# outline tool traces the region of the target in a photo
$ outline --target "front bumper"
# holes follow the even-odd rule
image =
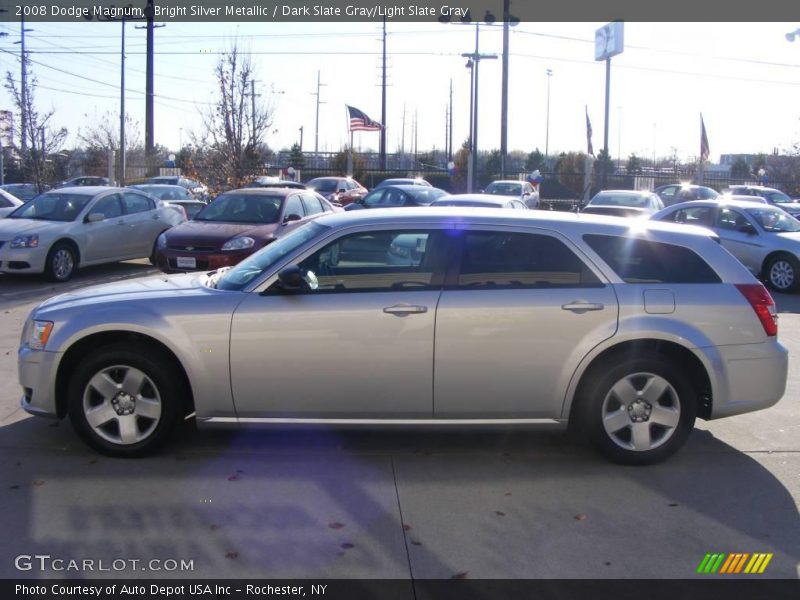
[[[55,384],[57,368],[62,356],[61,352],[36,351],[23,347],[18,350],[18,380],[23,389],[23,395],[21,401],[21,407],[32,415],[54,418],[59,417],[56,403]]]
[[[234,265],[253,253],[256,249],[249,249],[229,251],[195,252],[168,249],[157,251],[157,266],[161,271],[169,273],[196,271],[206,271]],[[194,258],[196,267],[192,268],[178,267],[178,258]]]
[[[31,273],[40,273],[44,272],[46,257],[46,251],[42,248],[17,248],[13,249],[9,248],[9,242],[5,242],[0,247],[0,272],[5,273],[16,273],[20,274]]]

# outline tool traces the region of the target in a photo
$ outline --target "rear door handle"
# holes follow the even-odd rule
[[[384,313],[400,316],[406,316],[410,314],[419,314],[426,313],[428,309],[426,306],[401,304],[383,308]]]
[[[576,301],[561,306],[562,310],[571,311],[577,313],[581,313],[589,311],[593,311],[602,310],[605,306],[601,303],[595,303]]]

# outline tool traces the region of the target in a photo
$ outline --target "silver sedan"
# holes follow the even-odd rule
[[[186,219],[172,208],[158,206],[154,198],[135,190],[103,186],[60,188],[42,194],[20,207],[0,222],[0,272],[22,274],[43,272],[48,279],[61,282],[69,280],[80,266],[84,266],[153,256],[156,241],[161,232]]]
[[[651,218],[655,220],[704,226],[716,232],[723,246],[737,258],[757,277],[761,278],[774,290],[780,292],[794,292],[800,285],[800,222],[781,209],[764,203],[759,199],[755,201],[734,201],[720,202],[721,197],[716,200],[686,202],[673,205],[655,214]]]

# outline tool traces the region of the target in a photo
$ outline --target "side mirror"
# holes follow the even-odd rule
[[[278,275],[278,280],[282,288],[286,290],[301,290],[305,282],[303,278],[303,271],[298,265],[290,265],[281,270]]]
[[[301,220],[302,217],[299,215],[292,213],[293,214],[289,214],[284,217],[283,222],[285,224],[289,222],[297,221]]]
[[[344,193],[348,190],[344,187],[339,187],[341,188],[338,188],[336,193]]]
[[[105,215],[102,213],[91,213],[86,217],[86,222],[90,223],[99,222],[105,220]]]
[[[288,291],[311,290],[316,290],[318,287],[318,282],[316,277],[313,272],[304,270],[296,265],[290,265],[281,270],[278,275],[278,282],[281,288]]]

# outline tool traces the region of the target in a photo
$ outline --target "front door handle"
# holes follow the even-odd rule
[[[571,311],[577,313],[581,313],[589,311],[593,311],[602,310],[605,306],[601,303],[594,303],[578,301],[574,301],[572,302],[561,306],[562,310]]]
[[[410,314],[419,314],[426,313],[428,309],[426,306],[402,304],[395,305],[383,308],[383,313],[392,314],[398,316],[406,316]]]

